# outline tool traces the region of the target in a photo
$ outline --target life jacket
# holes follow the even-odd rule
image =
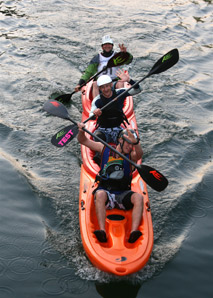
[[[99,59],[98,70],[97,70],[98,72],[102,71],[104,67],[108,64],[108,61],[116,54],[114,53],[116,52],[112,51],[111,55],[107,56],[109,55],[106,56],[101,53],[99,55]],[[109,67],[98,76],[100,76],[104,74],[106,74],[110,76],[113,80],[117,78],[116,72],[118,69],[118,67],[113,67],[109,68]]]
[[[109,191],[121,191],[130,190],[131,188],[132,172],[132,168],[130,163],[120,157],[118,158],[115,157],[115,153],[110,149],[108,147],[104,147],[104,148],[102,152],[100,170],[96,177],[96,181],[100,182],[99,183],[98,189],[102,188]],[[130,158],[130,156],[128,153],[127,157]]]
[[[101,116],[98,117],[97,122],[97,126],[99,127],[107,128],[118,127],[123,123],[126,128],[126,126],[125,122],[127,122],[129,124],[127,119],[123,111],[123,106],[117,100],[112,104],[108,106],[110,107],[105,108],[102,112]],[[101,93],[100,95],[100,100],[99,98],[100,108],[101,108],[106,105],[109,101],[109,99],[106,99]],[[113,90],[113,94],[110,100],[111,100],[117,96],[116,92],[117,91]]]

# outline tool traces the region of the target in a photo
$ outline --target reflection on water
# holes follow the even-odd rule
[[[98,293],[104,298],[114,298],[112,297],[121,298],[136,298],[139,290],[141,286],[140,284],[135,284],[135,285],[129,282],[124,282],[120,281],[122,282],[112,282],[108,284],[104,283],[95,283],[96,288]]]

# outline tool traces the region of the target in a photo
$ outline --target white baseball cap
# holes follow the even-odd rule
[[[107,75],[102,75],[98,78],[97,82],[97,86],[99,87],[106,84],[113,82],[112,81],[111,77]]]
[[[109,35],[106,35],[102,37],[102,45],[108,43],[113,44],[113,40],[111,39]]]

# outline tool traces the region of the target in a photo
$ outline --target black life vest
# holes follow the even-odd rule
[[[97,126],[99,126],[105,128],[109,128],[118,127],[123,123],[125,126],[126,128],[125,122],[127,122],[129,124],[127,119],[123,111],[123,103],[116,100],[115,102],[108,107],[103,110],[101,116],[98,117],[97,122]],[[104,106],[109,102],[109,99],[105,98],[102,94],[100,94],[99,105],[98,107],[102,108]],[[110,97],[110,101],[117,96],[116,92],[117,91],[113,90],[113,94],[111,98]]]

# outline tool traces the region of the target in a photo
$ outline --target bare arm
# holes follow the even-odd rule
[[[81,144],[91,149],[91,150],[96,151],[101,153],[103,149],[104,145],[102,143],[98,142],[96,142],[92,140],[91,139],[86,137],[85,132],[82,128],[86,125],[82,123],[78,123],[79,131],[77,138],[80,144]]]
[[[138,137],[138,141],[135,137],[127,128],[128,134],[128,136],[126,136],[126,139],[129,139],[134,145],[134,149],[136,149],[131,152],[131,159],[135,162],[136,162],[141,159],[143,155],[143,151],[141,146],[140,144],[140,140]]]
[[[142,146],[141,148],[140,141],[138,144],[134,146],[135,148],[136,149],[131,152],[131,159],[135,162],[136,162],[141,159],[142,159],[143,153]]]
[[[91,116],[95,113],[93,112],[97,109],[96,102],[97,98],[98,100],[99,95],[95,97],[92,102],[90,111],[89,116]]]
[[[131,85],[135,84],[135,81],[130,78],[129,74],[124,71],[120,69],[118,69],[116,73],[117,77],[121,78],[120,79],[119,81],[124,82],[129,82],[130,86]],[[129,92],[130,95],[135,95],[141,92],[142,90],[141,86],[139,84],[137,85],[132,89]]]

